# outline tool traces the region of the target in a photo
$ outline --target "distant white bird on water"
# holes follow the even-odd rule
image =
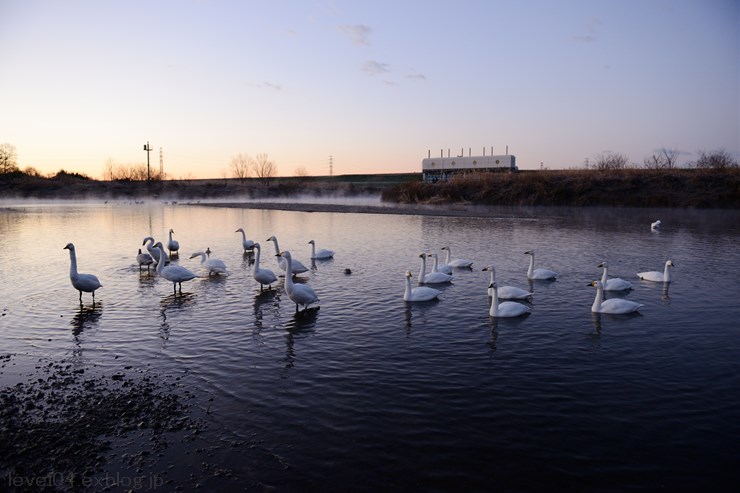
[[[323,249],[316,250],[315,244],[315,240],[311,239],[308,243],[311,244],[311,259],[317,260],[333,258],[335,252],[333,250]]]
[[[73,287],[79,291],[79,296],[80,304],[82,304],[82,291],[92,293],[93,304],[95,300],[94,295],[95,291],[102,286],[100,282],[96,276],[91,274],[78,273],[77,266],[76,252],[73,243],[69,243],[62,249],[68,249],[70,258],[70,279]]]
[[[247,239],[246,234],[243,228],[239,227],[235,232],[240,232],[242,235],[242,246],[244,250],[244,253],[250,252],[253,250],[255,242],[252,240]]]
[[[671,277],[670,268],[676,266],[671,260],[667,260],[664,268],[664,272],[654,271],[649,271],[637,273],[637,275],[640,279],[655,282],[662,282],[667,283],[671,282]]]
[[[177,286],[179,285],[180,294],[182,294],[182,283],[193,279],[197,277],[193,272],[182,266],[176,264],[166,265],[164,261],[166,253],[161,242],[158,242],[154,245],[159,248],[160,261],[158,262],[156,270],[160,276],[172,282],[173,282],[173,289],[175,296],[177,293]]]
[[[199,256],[201,257],[201,266],[207,271],[209,276],[214,275],[224,275],[228,274],[225,263],[220,259],[210,257],[210,250],[205,251],[207,252],[199,251],[193,253],[190,258],[192,259]]]
[[[426,286],[411,287],[411,281],[412,275],[410,271],[406,271],[405,275],[406,279],[406,285],[403,299],[408,302],[419,301],[430,301],[438,298],[442,291]]]
[[[170,253],[170,256],[172,256],[174,251],[174,254],[178,254],[180,246],[179,247],[179,242],[175,240],[173,240],[172,236],[174,232],[172,228],[169,231],[168,249]]]
[[[142,245],[146,245],[147,250],[153,259],[155,263],[159,263],[160,256],[159,251],[154,241],[153,237],[147,237],[143,239]],[[170,261],[169,257],[166,252],[165,253],[163,248],[162,250],[164,253],[164,261],[167,265]],[[161,245],[161,242],[157,244]]]
[[[530,263],[528,268],[527,275],[528,279],[539,280],[545,280],[556,279],[558,273],[544,268],[534,269],[534,250],[525,251],[525,255],[530,255]]]
[[[657,230],[659,229],[661,225],[661,221],[660,220],[656,220],[656,221],[651,223],[651,230]]]
[[[635,312],[645,305],[621,298],[614,298],[603,300],[603,283],[600,281],[593,281],[589,286],[595,286],[597,290],[593,305],[591,310],[595,313],[620,314],[625,314]]]
[[[440,272],[432,272],[428,274],[426,272],[426,260],[427,254],[421,253],[419,256],[421,260],[421,265],[418,280],[418,284],[438,284],[451,282],[454,276]]]
[[[273,235],[266,240],[271,241],[274,245],[279,266],[283,271],[287,272],[287,262],[285,258],[280,255],[281,253],[278,242],[277,238]],[[296,259],[292,259],[292,274],[295,275],[306,272],[309,270],[306,266]]]
[[[255,252],[255,259],[253,267],[253,276],[256,281],[260,283],[260,291],[262,291],[264,285],[268,285],[268,289],[271,289],[271,284],[277,281],[277,278],[273,271],[269,269],[260,267],[261,247],[259,243],[254,243],[253,248]]]
[[[472,268],[473,261],[468,259],[459,258],[451,260],[451,249],[449,246],[445,246],[440,249],[446,250],[446,257],[445,264],[457,268]]]
[[[604,291],[622,291],[626,290],[633,289],[633,284],[626,280],[619,278],[615,278],[609,279],[607,274],[608,266],[607,262],[603,262],[597,266],[603,268],[603,273],[601,281],[604,286]]]
[[[448,264],[439,264],[438,257],[437,253],[428,254],[433,258],[433,263],[431,272],[441,272],[445,274],[452,275],[452,266]]]
[[[497,282],[492,282],[489,286],[493,293],[491,303],[489,310],[489,316],[496,318],[506,318],[517,317],[531,312],[531,308],[521,303],[510,301],[505,301],[500,304],[497,292]]]
[[[499,299],[525,299],[533,296],[533,293],[528,291],[527,290],[512,286],[501,286],[496,289],[498,290],[497,295]],[[496,281],[495,267],[492,265],[488,265],[481,270],[490,272],[490,279],[488,291],[488,295],[492,297],[494,295],[492,286]]]
[[[279,258],[285,259],[286,263],[285,289],[289,297],[296,305],[296,312],[299,312],[299,305],[304,305],[304,312],[308,307],[308,305],[320,301],[316,294],[311,287],[306,284],[297,284],[292,281],[292,258],[289,251],[285,251],[278,254]]]
[[[143,253],[139,247],[137,257],[137,264],[138,262],[140,273],[142,265],[147,267],[147,272],[149,272],[149,267],[154,261],[151,255],[147,253]]]

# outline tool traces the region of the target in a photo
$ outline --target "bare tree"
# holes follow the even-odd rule
[[[722,169],[731,167],[736,169],[739,165],[738,162],[727,150],[722,149],[708,153],[709,152],[703,151],[699,152],[699,157],[693,167],[705,169],[710,168]]]
[[[299,181],[303,182],[309,175],[308,171],[305,167],[301,166],[301,167],[296,168],[294,173],[297,178],[299,178]]]
[[[629,161],[626,155],[619,153],[605,152],[596,157],[592,166],[598,170],[602,170],[621,169],[626,168]]]
[[[8,143],[0,144],[0,174],[10,173],[13,172],[18,171],[17,160],[17,153],[16,149],[13,145]]]
[[[643,162],[644,167],[648,169],[672,169],[677,167],[679,151],[675,149],[670,149],[662,148],[658,152],[647,158]]]
[[[242,184],[250,176],[252,165],[253,167],[253,161],[251,157],[245,154],[239,154],[232,157],[231,162],[231,167],[232,173],[234,177],[239,179]]]
[[[277,169],[275,163],[269,160],[267,154],[258,154],[253,163],[255,175],[262,184],[269,182],[269,179],[274,177],[277,173]]]

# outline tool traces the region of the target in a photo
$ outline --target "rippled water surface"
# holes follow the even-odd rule
[[[726,485],[738,480],[737,441],[740,436],[740,248],[740,214],[736,212],[597,209],[492,209],[487,218],[296,212],[164,204],[101,204],[15,204],[0,210],[0,338],[3,354],[20,355],[0,376],[2,385],[14,385],[37,357],[74,360],[85,368],[147,367],[161,374],[180,376],[197,398],[206,427],[192,450],[170,449],[161,459],[168,476],[186,484],[190,473],[206,460],[232,472],[230,488],[257,489],[274,486],[279,491],[542,490],[553,486],[604,492],[662,488],[673,490]],[[303,277],[320,297],[320,309],[297,316],[280,280],[274,290],[262,293],[251,275],[251,257],[243,255],[238,227],[263,245],[262,265],[278,272],[270,236],[308,266],[311,240],[336,252],[334,260],[320,261]],[[228,265],[229,277],[199,278],[184,284],[182,295],[173,295],[173,285],[155,275],[140,274],[134,258],[146,235],[164,241],[171,227],[182,248],[178,263],[200,274],[199,263],[190,253],[208,248]],[[525,250],[535,249],[537,266],[559,271],[558,281],[533,283],[532,313],[526,318],[493,320],[488,316],[488,274],[480,269],[495,263],[499,283],[527,287]],[[405,270],[418,275],[421,251],[438,252],[447,244],[455,256],[475,261],[471,270],[456,270],[440,301],[408,304],[402,300]],[[634,316],[595,316],[589,311],[596,291],[586,284],[601,276],[597,264],[608,259],[611,275],[633,281],[635,290],[619,295],[646,305]],[[87,293],[82,308],[69,280],[68,241],[76,245],[80,272],[96,273],[102,283],[94,307]],[[670,286],[637,280],[637,271],[660,270],[668,258],[676,264]],[[649,224],[658,217],[664,223],[661,232],[651,232]]]

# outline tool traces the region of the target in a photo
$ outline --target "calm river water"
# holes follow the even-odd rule
[[[195,395],[206,428],[192,445],[171,447],[161,454],[156,472],[188,489],[198,480],[207,488],[291,491],[541,491],[566,487],[572,491],[683,490],[738,486],[740,419],[740,211],[512,208],[490,209],[487,217],[468,217],[296,212],[165,204],[6,204],[0,211],[0,339],[3,354],[15,356],[0,376],[0,384],[10,386],[28,377],[39,358],[72,360],[92,373],[134,366],[182,379],[184,388]],[[320,310],[298,317],[279,280],[275,290],[261,294],[241,245],[240,227],[263,246],[262,265],[279,272],[269,236],[276,235],[282,248],[310,267],[310,240],[337,253],[302,276],[320,297]],[[134,258],[146,235],[164,242],[171,227],[182,248],[178,263],[200,274],[199,261],[189,254],[208,248],[228,265],[229,277],[197,279],[183,284],[183,296],[173,296],[172,284],[154,275],[140,275]],[[560,272],[558,281],[533,283],[532,313],[525,318],[493,320],[488,316],[488,263],[496,266],[498,283],[528,288],[526,250],[536,250],[536,265]],[[454,256],[475,260],[471,270],[456,270],[438,302],[404,303],[405,270],[418,275],[421,251],[441,253],[449,245]],[[619,295],[644,304],[636,316],[593,316],[590,310],[596,291],[586,284],[602,275],[597,265],[608,259],[610,274],[634,282],[634,291]],[[68,241],[75,243],[80,271],[97,274],[102,283],[94,308],[87,293],[82,309],[69,279]],[[675,263],[671,285],[639,281],[637,271],[662,270],[667,258]],[[230,471],[229,479],[193,476],[206,462]],[[114,449],[107,468],[123,470]],[[655,219],[663,220],[659,233],[649,229]]]

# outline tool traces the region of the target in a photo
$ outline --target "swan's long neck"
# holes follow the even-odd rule
[[[172,236],[173,232],[171,229],[169,232],[169,239],[170,243],[172,240]]]
[[[499,304],[497,291],[497,287],[493,286],[492,289],[493,292],[491,306],[489,311],[489,315],[495,317],[498,315],[498,306]]]
[[[446,254],[445,263],[449,264],[451,259],[451,251],[448,246],[448,248],[446,250]]]
[[[201,259],[201,265],[203,265],[205,263],[206,259],[206,255],[205,253],[201,253],[200,255]]]
[[[607,266],[604,266],[603,269],[603,273],[601,281],[602,283],[606,283],[608,278],[607,273]]]
[[[490,284],[493,284],[495,281],[495,270],[492,266],[489,270],[490,270]]]
[[[411,280],[409,276],[406,276],[406,284],[405,288],[404,299],[406,300],[410,299],[412,291],[411,284]]]
[[[432,271],[437,271],[438,269],[438,258],[437,254],[434,254],[433,259],[434,259]]]
[[[533,273],[534,267],[534,253],[530,254],[530,261],[528,271],[528,277],[531,277]]]
[[[601,310],[602,301],[603,295],[603,287],[601,286],[597,286],[596,293],[593,305],[592,306],[592,312],[600,312]]]
[[[242,230],[238,231],[241,233],[243,239],[243,243],[246,243],[247,240],[245,232]]]
[[[255,272],[259,271],[260,253],[261,247],[255,247],[256,252],[255,256],[255,260],[253,270]]]
[[[164,249],[160,247],[158,254],[159,258],[158,259],[157,267],[156,269],[157,273],[161,275],[164,269],[165,263],[164,253]]]
[[[280,253],[279,244],[278,246],[278,241],[277,239],[273,237],[273,239],[271,240],[274,244],[276,254],[278,254]]]
[[[285,284],[286,291],[292,291],[294,284],[292,280],[292,257],[284,257],[286,261],[286,265]]]
[[[421,265],[418,282],[421,284],[424,282],[426,273],[426,263],[425,256],[421,256]]]
[[[74,250],[73,249],[69,249],[70,261],[70,277],[74,278],[78,276],[77,266],[76,255]]]
[[[314,258],[315,256],[315,243],[312,242],[311,245],[311,258]]]
[[[664,282],[670,282],[670,264],[667,262],[666,262],[664,270],[663,279]]]

